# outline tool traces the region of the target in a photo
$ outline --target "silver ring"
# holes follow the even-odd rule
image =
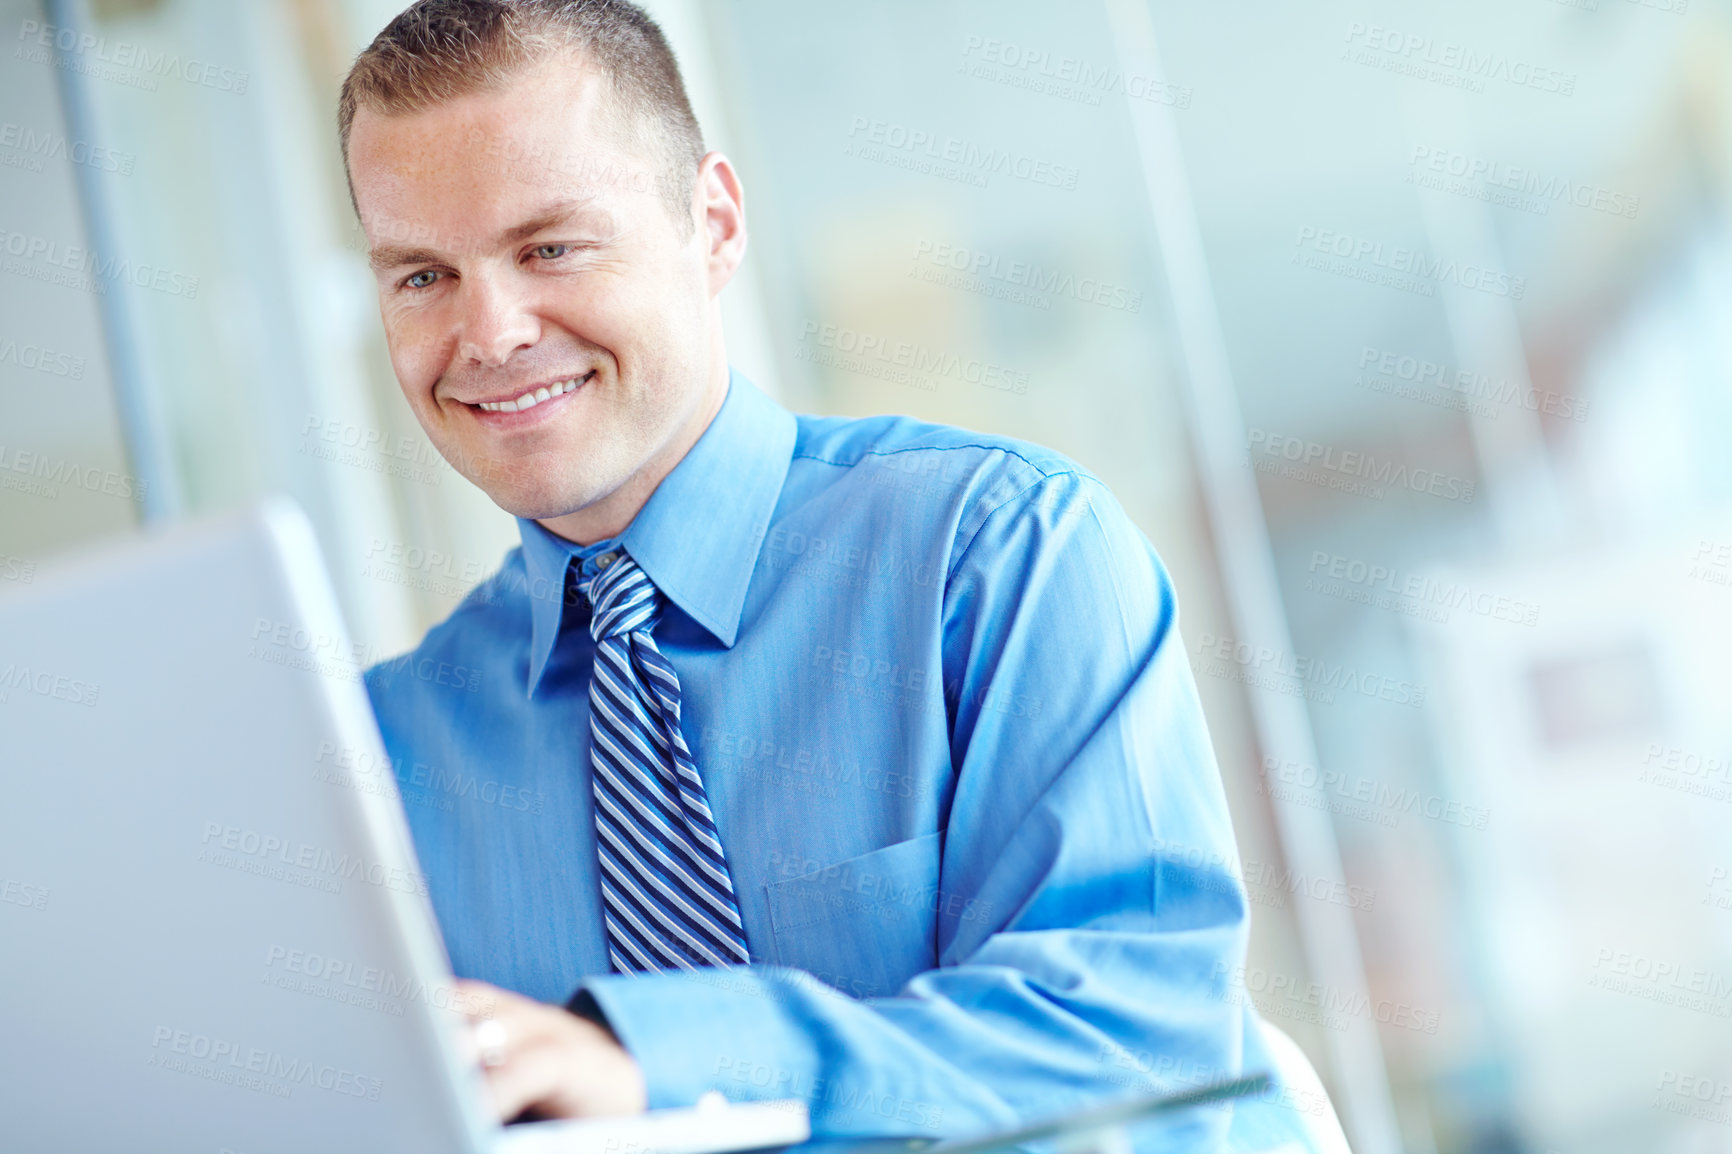
[[[503,1065],[506,1059],[506,1031],[502,1023],[492,1017],[483,1017],[476,1022],[473,1029],[473,1036],[477,1046],[480,1064],[487,1068],[493,1068]]]

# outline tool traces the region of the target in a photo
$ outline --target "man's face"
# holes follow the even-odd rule
[[[350,168],[360,216],[370,243],[392,364],[405,396],[431,441],[453,466],[515,516],[553,519],[604,501],[671,454],[682,454],[713,410],[711,300],[720,287],[700,196],[692,201],[693,229],[674,219],[660,195],[658,162],[620,143],[601,75],[563,54],[531,67],[500,91],[473,94],[402,117],[359,111],[350,130]]]

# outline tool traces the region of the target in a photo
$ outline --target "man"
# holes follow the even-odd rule
[[[1059,454],[1024,443],[895,419],[794,418],[729,369],[717,302],[747,246],[742,184],[726,157],[705,150],[670,51],[643,13],[618,0],[423,0],[393,21],[360,57],[344,86],[340,120],[352,194],[370,244],[391,358],[406,399],[440,453],[521,523],[522,545],[411,656],[368,675],[383,734],[406,779],[465,773],[495,788],[444,800],[404,790],[415,841],[457,974],[508,989],[476,1033],[501,1117],[618,1113],[691,1102],[711,1088],[735,1098],[805,1098],[820,1133],[947,1134],[1044,1117],[1135,1090],[1190,1087],[1261,1064],[1252,1011],[1230,979],[1243,958],[1247,916],[1226,809],[1160,561],[1102,484]],[[1170,1134],[1174,1149],[1213,1149],[1228,1123],[1219,1110]],[[460,687],[399,674],[428,658],[470,670]]]

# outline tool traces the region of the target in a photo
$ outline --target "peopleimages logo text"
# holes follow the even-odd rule
[[[873,146],[942,165],[955,165],[955,172],[969,182],[984,186],[990,176],[996,175],[1066,190],[1075,190],[1081,172],[1077,167],[1000,147],[986,145],[931,129],[858,114],[851,119],[849,133],[851,143],[844,155],[858,155],[868,159],[884,159],[869,148]]]
[[[1313,441],[1252,427],[1248,431],[1249,448],[1255,453],[1365,482],[1371,485],[1403,488],[1451,500],[1472,501],[1476,490],[1474,481],[1423,468],[1411,468],[1394,460],[1352,450],[1342,450]]]
[[[1103,94],[1125,96],[1133,100],[1180,108],[1189,108],[1193,90],[1147,75],[1126,72],[1066,54],[1055,54],[1045,46],[1033,47],[971,34],[964,41],[962,70],[967,74],[1087,104],[1099,105]]]
[[[1324,659],[1290,654],[1268,646],[1257,646],[1226,636],[1203,632],[1197,641],[1196,652],[1200,658],[1230,662],[1251,673],[1268,673],[1328,690],[1343,690],[1403,705],[1423,705],[1427,692],[1426,687],[1375,672],[1363,671],[1344,663],[1332,665]]]
[[[1409,162],[1414,170],[1415,182],[1427,187],[1423,179],[1427,173],[1435,177],[1450,177],[1470,183],[1479,181],[1489,188],[1505,190],[1527,196],[1544,205],[1565,201],[1573,206],[1633,220],[1640,209],[1640,197],[1615,191],[1595,184],[1542,175],[1533,169],[1446,148],[1421,144],[1412,148]]]
[[[1537,624],[1539,605],[1524,601],[1473,586],[1467,582],[1403,572],[1397,567],[1373,563],[1320,550],[1313,550],[1308,568],[1309,573],[1373,591],[1381,591],[1428,605],[1446,609],[1461,609],[1478,616],[1529,626]]]
[[[6,120],[0,123],[0,148],[11,149],[33,159],[57,159],[103,171],[131,176],[136,164],[136,156],[79,139],[68,138],[62,134]]]
[[[1532,412],[1580,422],[1586,419],[1591,404],[1588,399],[1547,390],[1538,390],[1523,382],[1507,377],[1496,377],[1467,369],[1450,370],[1444,363],[1413,355],[1393,352],[1366,345],[1361,350],[1358,366],[1362,372],[1369,371],[1383,377],[1454,393],[1473,400],[1482,400],[1505,406],[1519,406]]]
[[[1473,91],[1482,91],[1486,81],[1499,81],[1560,96],[1573,96],[1578,75],[1498,52],[1479,49],[1457,42],[1375,24],[1353,21],[1347,26],[1346,43],[1371,53],[1373,61],[1381,57],[1384,65],[1399,64],[1393,71],[1408,71],[1424,80],[1436,78],[1430,70],[1469,81]]]
[[[111,41],[106,37],[29,19],[21,21],[18,40],[42,48],[53,48],[61,52],[121,68],[126,68],[161,77],[173,76],[188,83],[240,95],[247,93],[249,73],[158,49],[126,41]]]
[[[1083,303],[1124,312],[1139,312],[1143,299],[1142,292],[1090,277],[1078,277],[1069,272],[1026,261],[1002,258],[998,255],[959,245],[920,239],[916,244],[913,260],[917,270],[924,264],[986,282],[995,282],[1046,297],[1068,297]]]
[[[1468,262],[1430,257],[1416,250],[1402,246],[1387,246],[1381,241],[1340,231],[1304,225],[1297,232],[1293,260],[1305,264],[1300,258],[1312,253],[1400,277],[1406,277],[1419,286],[1442,283],[1513,300],[1521,300],[1525,295],[1526,279]]]
[[[45,453],[23,450],[0,443],[0,474],[17,474],[42,482],[42,496],[58,497],[59,485],[140,502],[145,498],[148,483],[110,469],[87,466],[62,458],[51,458]]]
[[[107,281],[195,300],[199,290],[199,278],[171,269],[114,256],[100,257],[92,250],[38,235],[24,233],[0,226],[0,253],[59,270],[94,278],[77,286],[101,294]]]
[[[382,1079],[361,1074],[343,1067],[295,1058],[280,1052],[164,1025],[156,1027],[152,1039],[152,1065],[184,1073],[201,1073],[172,1062],[175,1055],[220,1067],[226,1064],[228,1075],[252,1074],[290,1089],[295,1085],[305,1085],[346,1096],[378,1102],[382,1089]],[[217,1077],[211,1080],[227,1081],[231,1078]],[[200,1076],[210,1076],[208,1070]]]

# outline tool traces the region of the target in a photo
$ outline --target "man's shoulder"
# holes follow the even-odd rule
[[[982,497],[1007,496],[1060,478],[1094,482],[1093,475],[1063,453],[1033,442],[895,415],[852,418],[799,415],[793,459],[855,473],[876,484],[898,488],[897,477],[944,487],[958,486],[973,490]]]

